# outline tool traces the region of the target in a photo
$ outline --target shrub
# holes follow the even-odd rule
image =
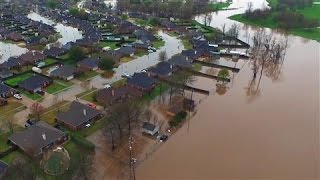
[[[175,127],[179,125],[185,120],[187,116],[187,112],[186,111],[182,111],[178,113],[169,121],[169,125],[172,127]]]

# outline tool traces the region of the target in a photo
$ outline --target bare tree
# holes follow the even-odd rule
[[[168,59],[168,57],[166,51],[161,51],[159,54],[158,60],[161,62],[167,61]]]
[[[44,112],[44,108],[40,103],[36,102],[34,103],[30,106],[30,111],[31,115],[36,116],[37,120],[40,120],[40,115]]]

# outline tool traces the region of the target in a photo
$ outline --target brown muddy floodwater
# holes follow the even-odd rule
[[[197,113],[190,121],[189,126],[187,123],[148,159],[137,168],[137,179],[142,180],[157,179],[161,180],[194,179],[206,180],[219,179],[245,179],[306,180],[320,180],[319,151],[319,76],[320,47],[318,42],[304,39],[299,37],[289,36],[289,46],[278,80],[273,80],[264,74],[261,80],[257,95],[248,96],[247,88],[252,76],[252,71],[248,63],[243,64],[239,73],[235,74],[233,81],[229,86],[226,93],[222,96],[215,93],[216,86],[214,81],[201,77],[195,84],[200,87],[211,91],[211,95],[203,99],[197,109]],[[226,22],[229,27],[233,21],[223,18],[240,11],[236,10],[214,14],[212,26],[219,27],[222,22]],[[247,1],[234,0],[233,7],[246,6]],[[244,35],[249,31],[252,35],[254,29],[241,29],[240,39],[245,39]]]

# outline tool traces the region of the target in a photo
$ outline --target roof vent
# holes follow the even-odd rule
[[[87,113],[86,109],[83,109],[83,115],[86,116],[87,114]]]
[[[44,132],[42,135],[43,140],[45,141],[46,140],[46,136]]]

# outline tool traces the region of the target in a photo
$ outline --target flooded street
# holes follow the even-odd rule
[[[40,14],[33,12],[31,12],[27,17],[35,21],[40,21],[48,25],[53,26],[56,30],[62,37],[57,40],[59,41],[56,41],[62,45],[68,44],[66,43],[70,42],[74,42],[79,39],[82,39],[82,32],[80,31],[76,28],[69,26],[67,26],[61,23],[55,23],[54,21],[40,15]]]
[[[190,121],[190,125],[186,124],[147,160],[137,168],[137,179],[157,179],[161,180],[192,179],[271,179],[282,180],[286,179],[309,180],[315,180],[319,179],[319,95],[319,42],[308,40],[294,36],[289,36],[289,45],[279,78],[263,74],[259,86],[255,84],[254,88],[257,93],[253,94],[248,93],[248,87],[253,74],[248,62],[242,66],[236,65],[241,69],[239,73],[235,74],[232,83],[228,84],[227,92],[222,96],[215,92],[216,88],[214,80],[201,78],[194,85],[211,91],[211,95],[203,99],[197,109],[197,113]],[[221,28],[224,22],[228,28],[234,21],[226,19],[228,16],[243,12],[245,8],[227,11],[222,11],[213,15],[212,26]],[[249,33],[253,35],[254,29],[241,25],[240,39],[246,40]],[[246,7],[248,1],[234,0],[231,8]],[[254,1],[254,7],[261,7],[264,1]],[[201,22],[201,16],[196,19]]]
[[[26,48],[23,48],[15,44],[9,43],[0,42],[0,64],[6,61],[11,57],[15,56],[19,56],[23,54],[28,51]]]

